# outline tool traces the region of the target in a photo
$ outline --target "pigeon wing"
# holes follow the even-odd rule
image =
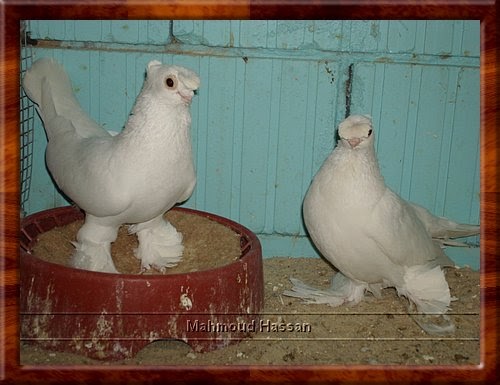
[[[442,253],[427,232],[425,226],[408,204],[397,195],[389,189],[387,189],[368,217],[365,229],[367,237],[373,240],[383,253],[394,263],[403,266],[409,266],[425,264],[434,261],[439,265]]]

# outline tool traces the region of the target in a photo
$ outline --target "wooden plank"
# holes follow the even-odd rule
[[[271,138],[274,129],[271,125],[272,99],[274,85],[273,78],[273,60],[257,60],[249,59],[245,66],[244,96],[244,113],[242,130],[241,167],[241,181],[240,198],[241,206],[240,219],[244,225],[259,233],[265,231],[266,210],[273,210],[272,206],[268,207],[266,198],[270,191],[267,180],[271,165],[275,163],[275,159],[268,159],[272,154],[270,147],[275,145]]]

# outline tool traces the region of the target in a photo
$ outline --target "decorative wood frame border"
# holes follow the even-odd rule
[[[142,2],[134,0],[68,0],[59,2],[42,0],[4,0],[0,5],[0,167],[0,381],[17,382],[134,382],[197,383],[201,382],[228,383],[254,382],[259,383],[320,383],[324,382],[383,383],[395,382],[422,383],[497,383],[498,342],[498,326],[497,283],[498,277],[497,242],[499,215],[497,207],[499,196],[497,173],[499,140],[497,63],[499,32],[496,25],[500,14],[497,0],[410,0],[343,0],[281,1],[247,0],[202,0],[172,1],[150,0]],[[18,294],[19,290],[18,264],[19,247],[19,21],[25,19],[171,19],[173,18],[198,19],[389,19],[473,19],[481,21],[481,255],[481,364],[476,366],[365,366],[357,365],[303,366],[156,366],[19,366]]]

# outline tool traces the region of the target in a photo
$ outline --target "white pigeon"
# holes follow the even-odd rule
[[[72,258],[72,265],[78,268],[96,271],[117,273],[110,254],[110,245],[116,239],[119,226],[123,224],[132,224],[129,228],[129,233],[138,233],[139,247],[135,252],[144,270],[153,267],[163,270],[180,262],[183,252],[182,237],[171,224],[163,219],[163,214],[175,205],[188,199],[194,189],[196,178],[192,156],[190,131],[191,119],[189,107],[195,90],[199,88],[200,80],[196,73],[182,67],[164,65],[156,60],[148,62],[145,82],[123,130],[118,134],[108,132],[88,116],[81,108],[73,93],[70,80],[61,65],[51,58],[43,58],[36,61],[24,76],[23,85],[28,96],[36,103],[47,134],[46,164],[58,187],[85,212],[85,222],[77,234],[76,251]]]
[[[340,271],[333,277],[331,290],[317,290],[292,278],[293,289],[283,294],[301,298],[313,303],[325,303],[336,306],[346,303],[355,304],[362,300],[367,290],[378,297],[382,288],[395,287],[399,295],[403,295],[416,305],[419,314],[444,314],[449,308],[451,299],[448,285],[441,267],[454,264],[441,250],[444,245],[460,245],[449,238],[470,236],[479,233],[479,226],[458,224],[445,218],[435,216],[422,207],[404,200],[386,186],[380,171],[374,148],[374,132],[370,116],[353,115],[341,122],[338,129],[339,139],[337,146],[326,160],[312,182],[303,202],[303,215],[306,227],[313,242],[321,254]],[[430,333],[450,332],[454,326],[448,322],[446,326],[431,324],[421,326]]]

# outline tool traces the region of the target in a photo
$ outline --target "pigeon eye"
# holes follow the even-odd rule
[[[169,88],[173,88],[175,86],[175,82],[173,78],[169,77],[165,80],[166,87],[167,86]]]
[[[368,132],[368,137],[371,136],[372,132],[372,130],[371,128]]]

